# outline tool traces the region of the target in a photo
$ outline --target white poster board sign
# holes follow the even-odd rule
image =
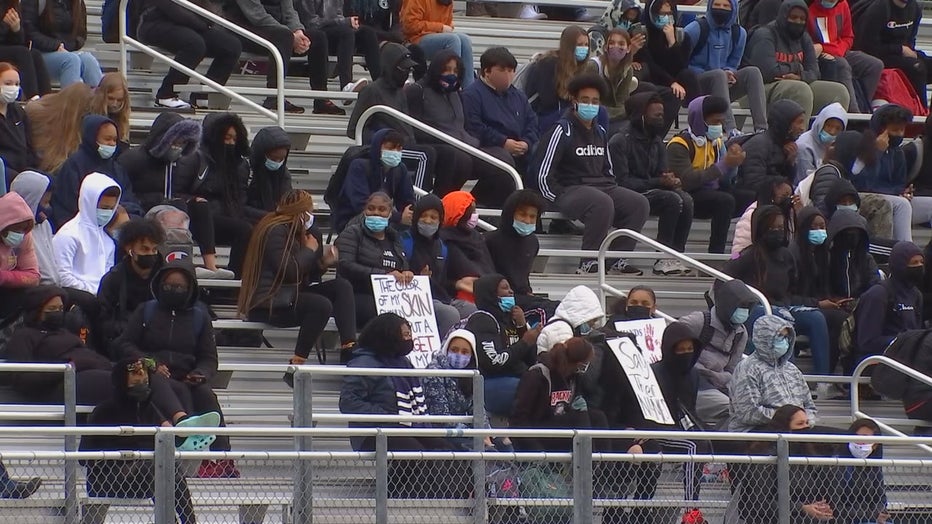
[[[620,364],[626,375],[638,400],[644,418],[664,425],[673,425],[674,421],[649,363],[630,339],[625,337],[606,340],[614,356]]]
[[[409,284],[398,283],[392,275],[371,275],[372,287],[378,314],[393,312],[404,318],[410,323],[414,342],[414,349],[408,358],[416,368],[426,368],[430,362],[432,354],[440,348],[441,341],[436,322],[431,290],[428,276],[415,276]]]
[[[654,319],[615,321],[615,331],[633,333],[637,339],[638,346],[645,351],[650,363],[654,363],[662,359],[662,354],[661,347],[663,333],[667,324],[665,320],[661,318]]]

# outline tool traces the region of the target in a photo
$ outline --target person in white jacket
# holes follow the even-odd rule
[[[88,175],[81,184],[78,202],[79,212],[75,217],[60,227],[52,242],[62,288],[74,289],[96,295],[101,278],[107,273],[114,263],[115,241],[105,229],[116,213],[122,191],[119,185],[108,176],[96,172]]]
[[[591,329],[600,327],[604,323],[605,313],[599,297],[588,287],[581,285],[571,289],[556,308],[554,316],[542,330],[537,340],[537,350],[538,354],[548,351],[556,344],[562,343],[575,336],[585,336]]]

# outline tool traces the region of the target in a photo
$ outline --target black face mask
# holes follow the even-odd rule
[[[126,391],[127,397],[137,402],[144,402],[148,400],[151,394],[151,390],[148,384],[137,384],[128,387]]]
[[[396,67],[391,73],[391,78],[392,82],[396,87],[400,88],[404,87],[405,83],[409,76],[411,71],[409,68],[401,69]]]
[[[731,10],[716,8],[712,8],[710,11],[711,17],[715,24],[719,26],[723,26],[729,22],[731,18],[732,14]]]
[[[889,135],[889,147],[892,148],[898,148],[902,144],[904,137],[902,136],[895,136],[891,135],[890,137]]]
[[[835,238],[834,242],[844,249],[851,250],[855,249],[860,246],[861,238],[861,233],[856,230],[847,230],[849,231],[844,231]]]
[[[158,296],[158,300],[160,304],[169,309],[174,310],[180,309],[184,307],[188,301],[189,295],[189,290],[169,289],[162,289]]]
[[[662,117],[656,118],[645,118],[643,122],[645,132],[651,135],[655,136],[664,134],[664,131],[666,127],[664,121]]]
[[[651,315],[650,308],[643,306],[633,305],[626,307],[626,315],[628,319],[635,320],[639,320],[650,319]]]
[[[403,340],[399,343],[397,353],[398,356],[406,356],[412,352],[414,348],[414,339],[410,340]]]
[[[924,266],[911,266],[906,268],[904,273],[904,277],[908,282],[914,286],[919,287],[922,285],[924,278]]]
[[[786,197],[780,202],[775,204],[784,214],[788,213],[791,208],[792,210],[792,201],[791,197]]]
[[[767,231],[764,235],[761,241],[764,248],[769,251],[773,251],[778,249],[783,246],[785,238],[784,231]]]
[[[223,149],[223,153],[225,158],[229,161],[231,161],[236,158],[237,152],[236,154],[237,149],[235,144],[224,144]]]
[[[137,255],[134,257],[134,261],[139,268],[145,269],[149,269],[153,268],[156,264],[158,260],[159,256],[158,254],[153,254],[149,255]]]
[[[684,375],[688,373],[692,365],[694,357],[694,353],[689,353],[687,354],[675,354],[664,358],[665,363],[669,359],[669,364],[674,373],[680,375]]]
[[[65,323],[65,315],[64,311],[48,311],[44,313],[44,317],[41,323],[42,328],[47,331],[56,331],[62,328]]]
[[[791,22],[787,21],[786,26],[786,31],[789,36],[794,39],[800,39],[805,32],[806,28],[806,23],[799,23]]]

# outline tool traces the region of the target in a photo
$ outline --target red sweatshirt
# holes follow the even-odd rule
[[[816,0],[811,3],[809,7],[810,13],[808,25],[808,30],[814,44],[822,44],[824,53],[842,57],[852,48],[854,37],[851,14],[847,0],[839,0],[832,9],[825,8],[820,1]]]

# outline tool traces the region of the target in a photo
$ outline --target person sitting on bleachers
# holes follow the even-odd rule
[[[523,311],[515,302],[514,294],[507,280],[500,274],[491,273],[484,275],[475,281],[476,305],[479,311],[470,316],[464,328],[475,335],[477,350],[477,366],[484,379],[486,410],[491,414],[507,417],[510,413],[520,377],[536,360],[536,342],[542,326],[530,327]]]
[[[647,219],[650,204],[643,195],[617,185],[608,153],[606,129],[594,121],[599,112],[602,94],[608,90],[604,80],[596,74],[586,74],[573,78],[567,88],[574,105],[544,136],[546,147],[538,147],[528,178],[548,202],[553,202],[559,211],[569,219],[581,219],[585,225],[581,249],[597,251],[611,226],[640,231]],[[607,269],[611,272],[632,276],[643,274],[640,269],[627,263],[626,259],[618,259]],[[634,239],[622,237],[612,242],[611,250],[632,251],[635,245]],[[582,259],[577,272],[583,274],[595,273],[599,270],[595,259]]]
[[[103,74],[97,59],[88,51],[81,51],[87,41],[87,10],[84,0],[43,3],[44,10],[40,11],[38,0],[23,0],[22,5],[22,24],[25,28],[26,38],[32,47],[41,51],[46,68],[52,80],[57,80],[62,88],[81,81],[91,87],[96,87],[100,82]]]
[[[484,233],[485,243],[494,264],[496,271],[506,277],[515,293],[517,304],[524,309],[542,308],[550,317],[559,303],[535,295],[530,282],[530,276],[539,252],[540,244],[536,231],[538,221],[545,209],[543,199],[533,190],[526,189],[514,192],[508,197],[503,206],[498,230]]]
[[[600,71],[609,87],[604,104],[609,117],[609,134],[613,135],[617,129],[626,119],[625,103],[629,96],[637,89],[641,87],[639,82],[634,75],[633,59],[635,55],[645,43],[646,39],[643,34],[631,35],[622,28],[613,28],[606,34],[602,55],[592,58],[599,66]]]
[[[183,403],[190,406],[195,413],[216,413],[220,415],[220,426],[224,426],[223,414],[217,398],[211,388],[211,381],[217,373],[218,357],[214,333],[207,306],[199,301],[199,289],[192,262],[186,258],[168,262],[155,273],[151,281],[152,297],[137,307],[125,324],[125,329],[112,346],[112,353],[122,359],[155,359],[158,373],[187,387],[181,388]],[[239,477],[232,460],[203,461],[198,477]],[[230,451],[230,438],[219,434],[210,447],[211,451]]]
[[[869,252],[869,237],[865,219],[856,212],[846,209],[839,209],[828,221],[825,245],[829,246],[828,263],[822,271],[826,271],[829,296],[838,298],[839,305],[848,305],[849,311],[853,303],[845,304],[845,302],[857,299],[875,284],[879,283],[881,279],[876,262]]]
[[[637,77],[657,85],[669,87],[682,104],[687,104],[702,93],[697,73],[688,66],[688,42],[677,39],[677,29],[676,25],[678,21],[677,2],[668,0],[647,0],[640,20],[647,37],[646,46],[641,49],[635,58],[644,65]]]
[[[368,150],[369,158],[355,158],[350,164],[339,195],[338,201],[331,211],[334,232],[341,233],[352,219],[362,213],[370,195],[376,192],[383,192],[393,199],[394,205],[390,220],[393,225],[411,226],[411,206],[415,203],[414,183],[406,167],[402,162],[403,149],[405,145],[405,137],[401,132],[388,128],[378,130],[372,135]]]
[[[848,91],[850,100],[849,104],[845,109],[853,113],[872,113],[871,104],[885,64],[877,57],[861,51],[851,50],[856,39],[848,0],[831,0],[824,2],[809,2],[810,17],[807,25],[818,61],[822,79],[842,83]],[[855,84],[860,87],[864,97],[863,104],[856,96]]]
[[[787,230],[787,240],[789,241],[795,238],[795,212],[802,207],[800,198],[792,194],[792,187],[784,177],[772,176],[761,181],[757,189],[757,199],[748,206],[738,220],[732,242],[731,259],[737,259],[743,251],[751,245],[753,233],[752,217],[757,208],[767,205],[777,206],[783,215]]]
[[[857,210],[860,198],[854,186],[848,181],[851,177],[851,171],[856,162],[868,151],[873,148],[868,146],[864,135],[857,131],[842,131],[826,150],[826,155],[822,164],[813,174],[811,181],[802,181],[797,186],[797,191],[803,200],[808,200],[809,204],[817,208],[829,219],[835,211],[842,194],[834,191],[842,191],[842,186],[837,183],[842,179],[846,184],[844,195],[853,195],[856,200],[853,210]],[[844,205],[852,205],[847,201]]]
[[[777,408],[790,404],[802,407],[806,412],[809,425],[813,426],[816,422],[817,409],[803,374],[790,360],[796,339],[796,333],[791,322],[777,315],[764,315],[756,320],[753,327],[753,336],[755,351],[736,366],[729,388],[730,393],[729,422],[728,430],[732,432],[747,432],[767,423]]]
[[[796,171],[793,186],[797,185],[811,173],[820,167],[825,159],[827,151],[847,125],[848,121],[847,111],[838,103],[832,103],[821,110],[814,120],[809,130],[801,134],[796,141]]]
[[[336,322],[341,340],[341,358],[345,362],[348,349],[353,347],[356,339],[356,309],[352,286],[343,277],[321,282],[321,278],[326,271],[337,263],[337,251],[332,247],[324,249],[321,232],[314,227],[313,200],[309,192],[301,190],[290,190],[282,198],[275,211],[267,215],[256,227],[250,241],[238,303],[238,314],[247,319],[285,327],[300,326],[290,364],[303,364],[319,339],[332,315]]]
[[[835,521],[846,522],[874,522],[885,523],[893,520],[887,510],[887,499],[884,475],[882,466],[873,466],[858,467],[844,473],[838,492],[840,497],[835,509],[839,513]],[[847,459],[883,459],[883,444],[850,442],[839,446],[838,458]],[[859,418],[850,424],[847,434],[870,437],[883,435],[878,423],[869,418]],[[910,381],[910,385],[921,386],[919,381]]]
[[[56,265],[56,258],[53,251],[52,240],[54,235],[48,216],[50,212],[49,206],[51,199],[51,178],[39,172],[26,170],[20,173],[10,186],[10,191],[18,193],[29,206],[35,220],[35,225],[31,232],[32,241],[38,264],[41,284],[59,285],[60,279]]]
[[[413,207],[411,227],[401,233],[403,249],[409,266],[414,274],[428,276],[439,335],[442,337],[460,320],[467,317],[477,309],[473,303],[451,297],[447,287],[447,263],[448,247],[440,237],[439,231],[444,219],[444,209],[442,200],[434,194],[428,194],[418,199]]]
[[[412,73],[414,81],[419,81],[426,73],[428,65],[428,60],[422,48],[414,43],[406,42],[399,22],[400,18],[401,2],[387,2],[380,0],[354,0],[344,3],[344,11],[346,16],[356,16],[359,20],[359,26],[356,32],[357,45],[357,49],[367,47],[366,41],[375,40],[380,48],[386,43],[397,43],[407,48],[416,64],[413,68]],[[373,81],[377,80],[382,74],[384,70],[381,65],[381,53],[371,56],[366,55],[366,64]]]
[[[343,92],[357,92],[368,84],[368,79],[355,80],[353,76],[353,58],[356,51],[360,50],[365,58],[365,66],[370,71],[376,71],[379,64],[379,45],[375,34],[371,32],[358,33],[360,21],[358,16],[344,16],[344,2],[340,0],[296,0],[295,8],[303,25],[307,28],[319,31],[326,35],[328,52],[337,57],[336,68],[338,78]]]
[[[883,61],[884,67],[898,69],[903,72],[921,100],[924,107],[928,107],[927,85],[930,79],[929,74],[932,64],[929,57],[917,47],[917,37],[923,12],[923,5],[915,0],[884,0],[869,2],[857,18],[854,34],[854,49],[866,53]]]
[[[693,202],[691,196],[681,189],[683,183],[675,174],[668,170],[663,131],[663,100],[653,93],[638,93],[627,100],[626,108],[629,119],[608,142],[608,153],[615,178],[619,186],[635,191],[645,196],[650,205],[650,213],[658,217],[657,241],[680,252],[684,252],[693,220]],[[688,274],[692,270],[674,258],[660,258],[654,263],[653,272],[657,275],[673,275]]]
[[[204,118],[200,146],[195,152],[184,157],[178,162],[173,175],[173,196],[185,200],[191,220],[190,228],[193,238],[199,245],[201,252],[210,255],[216,254],[216,244],[221,243],[231,247],[228,267],[238,278],[241,274],[242,267],[253,224],[265,215],[264,211],[247,205],[247,188],[250,174],[248,160],[249,149],[248,134],[241,118],[233,113],[213,113]]]
[[[689,325],[696,337],[701,339],[702,349],[695,367],[699,376],[696,403],[696,412],[702,423],[720,429],[727,426],[729,398],[728,393],[734,370],[743,357],[748,340],[748,334],[744,324],[748,318],[751,309],[758,301],[741,280],[731,280],[715,287],[713,292],[715,303],[709,312],[701,311],[693,312],[679,319]],[[702,332],[708,332],[711,336],[706,340]]]
[[[739,167],[736,182],[736,202],[750,202],[749,194],[756,193],[760,183],[768,176],[781,176],[791,185],[796,175],[797,148],[796,140],[805,130],[806,121],[806,110],[792,99],[778,99],[768,107],[768,131],[753,135],[741,145],[746,155],[744,162]]]
[[[126,223],[121,229],[118,241],[118,253],[120,260],[103,277],[97,292],[97,297],[100,307],[98,318],[103,348],[111,348],[110,344],[123,333],[131,316],[140,305],[153,299],[153,280],[163,264],[163,259],[158,252],[158,245],[165,241],[165,233],[161,226],[153,220],[141,218],[135,218]]]
[[[681,183],[681,189],[689,194],[693,203],[693,213],[698,218],[711,218],[711,232],[708,245],[709,253],[724,253],[731,224],[731,220],[736,208],[736,200],[730,189],[738,168],[745,159],[745,154],[740,145],[734,144],[726,149],[723,135],[725,112],[729,100],[714,96],[702,96],[689,103],[688,129],[682,131],[667,143],[666,154],[668,168]]]
[[[91,95],[87,105],[87,114],[95,114],[105,116],[112,120],[116,123],[118,131],[118,148],[115,155],[117,157],[130,147],[130,127],[131,105],[127,80],[119,71],[104,74],[100,84],[91,91]],[[75,148],[79,145],[75,142]]]
[[[0,25],[0,61],[8,62],[14,65],[19,72],[22,80],[22,99],[27,102],[52,92],[50,78],[40,51],[28,45],[22,20],[21,3],[11,3],[7,7]]]
[[[405,0],[402,4],[400,15],[400,20],[405,40],[421,47],[426,57],[432,60],[440,49],[451,49],[461,58],[466,70],[461,80],[463,87],[468,87],[475,79],[475,73],[472,46],[472,42],[468,34],[454,29],[453,10],[452,2],[439,2],[435,0]]]
[[[153,207],[174,198],[174,172],[181,157],[191,153],[197,148],[201,133],[201,126],[199,122],[169,111],[160,114],[155,118],[145,139],[138,145],[119,156],[118,163],[126,172],[143,210],[147,212]]]
[[[475,303],[473,284],[477,278],[495,271],[495,266],[485,241],[481,234],[476,229],[479,219],[473,194],[463,191],[455,191],[447,194],[443,199],[444,218],[440,232],[440,237],[446,245],[448,250],[446,269],[446,275],[448,290],[454,292],[454,300],[460,300],[470,303]]]
[[[754,66],[740,67],[748,39],[748,31],[738,24],[739,1],[735,0],[714,0],[707,3],[705,17],[690,22],[684,29],[686,44],[689,48],[689,68],[698,75],[704,91],[726,100],[738,100],[746,95],[755,132],[767,128],[766,96],[760,69]],[[725,133],[730,133],[737,128],[730,104],[726,110],[723,124]]]
[[[628,292],[626,297],[615,302],[609,322],[632,320],[643,320],[656,318],[656,309],[657,299],[655,291],[651,288],[647,286],[638,285],[631,288]]]
[[[0,298],[0,326],[4,326],[11,322],[19,310],[19,306],[24,292],[40,284],[40,274],[32,232],[35,225],[34,214],[29,206],[17,192],[9,192],[0,197]]]
[[[225,85],[236,68],[243,47],[239,39],[231,32],[171,1],[155,0],[144,0],[142,8],[135,8],[146,12],[140,19],[137,34],[140,41],[175,53],[174,60],[187,67],[195,70],[206,56],[212,59],[205,76],[221,85]],[[190,103],[180,99],[175,86],[188,84],[188,75],[176,69],[170,69],[155,94],[156,106],[174,109],[188,109],[199,99],[206,101],[206,94],[191,93]],[[213,3],[209,0],[198,0],[195,5],[213,11]]]
[[[42,485],[42,479],[39,477],[33,477],[26,481],[18,481],[11,478],[4,464],[0,461],[0,499],[26,499],[33,495]]]
[[[599,329],[604,324],[605,312],[599,298],[589,287],[581,285],[570,289],[556,308],[555,314],[549,318],[547,325],[542,328],[537,339],[537,353],[541,354],[549,350],[559,343],[564,343],[569,339],[575,336],[587,337],[593,329]]]
[[[30,123],[25,111],[17,102],[20,92],[20,74],[12,64],[5,62],[0,62],[0,114],[3,118],[0,122],[0,157],[4,163],[6,184],[9,185],[19,172],[38,166],[38,159],[32,144],[32,139],[30,131]],[[0,22],[0,29],[4,26]]]
[[[381,274],[394,276],[399,283],[409,283],[414,275],[406,260],[398,231],[390,225],[390,217],[394,208],[392,198],[384,192],[375,192],[369,196],[362,212],[362,218],[353,222],[342,231],[335,243],[339,251],[339,258],[337,262],[337,276],[348,280],[353,287],[357,325],[364,326],[377,315],[377,310],[370,275]]]
[[[250,153],[250,163],[252,174],[247,191],[247,205],[259,210],[270,212],[274,211],[284,195],[292,189],[292,175],[288,168],[287,163],[291,148],[291,139],[285,130],[276,126],[269,126],[259,130],[252,142]]]
[[[105,117],[97,115],[89,115],[84,118],[82,126],[82,143],[78,150],[71,154],[56,175],[56,182],[53,186],[52,211],[54,224],[59,228],[78,214],[78,190],[86,176],[92,173],[103,174],[114,180],[121,187],[121,203],[128,213],[135,216],[140,216],[144,213],[133,192],[130,179],[126,172],[113,156],[117,148],[118,134],[116,123]]]
[[[599,20],[598,24],[608,30],[615,28],[620,28],[629,31],[632,27],[640,25],[639,21],[642,8],[640,4],[635,0],[613,0],[606,8]]]
[[[811,114],[834,102],[838,102],[844,107],[848,107],[850,102],[847,90],[843,84],[819,79],[818,57],[814,50],[811,37],[806,33],[806,25],[810,17],[808,7],[804,0],[788,0],[780,5],[777,18],[753,30],[743,63],[759,68],[763,78],[768,105],[768,120],[771,116],[772,103],[783,100],[793,101],[803,109],[804,122],[808,122]]]
[[[529,161],[538,143],[539,135],[537,116],[524,93],[512,85],[518,62],[506,47],[490,47],[480,56],[480,80],[463,89],[460,96],[462,101],[466,130],[479,141],[479,145],[489,154],[511,165],[523,176],[527,171]]]

